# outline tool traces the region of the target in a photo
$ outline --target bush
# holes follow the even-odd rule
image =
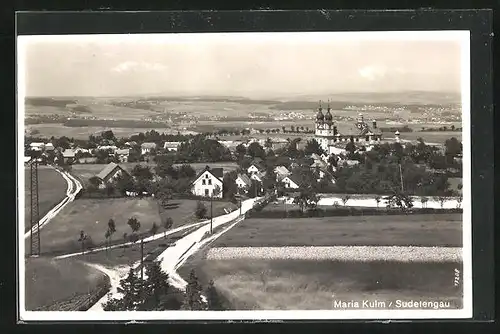
[[[198,201],[197,204],[196,211],[195,209],[195,214],[198,219],[201,219],[205,217],[207,213],[207,209],[204,203],[200,201]]]
[[[303,212],[297,209],[285,211],[283,210],[260,211],[252,209],[247,212],[247,216],[250,218],[267,218],[271,219],[282,218],[308,218],[345,216],[384,215],[400,215],[403,213],[401,209],[397,208],[385,209],[387,208],[365,208],[343,207],[337,207],[339,208],[324,209],[318,208],[307,210]],[[461,213],[464,211],[460,208],[446,209],[420,208],[414,208],[410,211],[406,211],[405,214],[429,214],[452,213]]]

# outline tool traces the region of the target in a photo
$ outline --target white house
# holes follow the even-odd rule
[[[253,163],[248,167],[247,172],[250,175],[261,173],[263,171],[263,167],[259,165],[261,164],[255,163]]]
[[[30,149],[36,151],[40,151],[44,149],[45,147],[45,143],[41,142],[33,142],[31,143],[30,144]]]
[[[253,173],[252,175],[251,173],[250,179],[262,183],[263,181],[264,174],[262,173]]]
[[[157,148],[157,144],[152,142],[148,142],[141,144],[141,154],[144,155],[150,153]]]
[[[48,142],[50,143],[46,143],[45,146],[45,150],[48,151],[54,151],[55,149],[55,148],[52,143]]]
[[[275,173],[278,181],[291,174],[291,173],[285,166],[279,165],[281,166],[276,166],[274,170]]]
[[[283,183],[285,188],[294,189],[298,189],[300,185],[299,179],[297,176],[293,175],[289,175],[289,176],[284,177],[281,182]]]
[[[222,198],[223,184],[223,168],[212,168],[212,169],[207,166],[195,179],[192,183],[191,191],[194,195],[199,196],[208,197],[213,196],[219,198]],[[214,196],[213,194],[215,187],[219,187],[220,192]]]
[[[245,174],[238,174],[238,175],[235,181],[238,188],[243,188],[252,186],[251,185],[251,179]]]
[[[163,148],[166,150],[171,151],[178,151],[178,149],[181,143],[179,142],[164,142]]]

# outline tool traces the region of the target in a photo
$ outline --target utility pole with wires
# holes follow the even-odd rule
[[[30,241],[31,245],[30,254],[32,256],[40,256],[40,243],[39,202],[38,172],[38,157],[35,155],[33,155],[30,162],[30,226]]]
[[[141,242],[140,246],[141,252],[141,284],[143,284],[144,276],[144,245],[143,240],[141,237]]]
[[[404,190],[403,179],[402,169],[401,162],[399,165],[400,178],[401,186],[401,191],[403,194]]]

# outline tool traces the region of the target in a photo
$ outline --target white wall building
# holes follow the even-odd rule
[[[195,181],[193,181],[191,190],[194,195],[199,196],[205,197],[209,197],[213,196],[214,189],[219,188],[219,193],[213,197],[222,198],[223,192],[223,168],[217,168],[209,169],[211,168],[206,168],[196,177]]]

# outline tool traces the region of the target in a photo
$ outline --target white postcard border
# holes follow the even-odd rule
[[[420,319],[463,319],[472,317],[472,242],[471,189],[470,96],[470,31],[406,31],[330,32],[258,33],[209,33],[157,34],[55,35],[33,36],[17,36],[17,141],[18,157],[17,161],[18,203],[18,236],[19,320],[24,321],[130,321],[153,320],[340,320],[373,319],[377,320]],[[456,310],[302,310],[276,311],[152,311],[102,312],[26,311],[25,306],[25,276],[24,201],[25,178],[24,171],[24,124],[25,108],[24,104],[26,75],[25,66],[25,48],[28,43],[40,40],[47,41],[89,40],[95,41],[104,39],[116,43],[133,41],[139,43],[145,41],[163,43],[167,40],[182,42],[196,42],[223,39],[242,40],[283,38],[293,37],[295,42],[299,40],[326,40],[324,38],[372,40],[455,40],[462,42],[461,61],[463,166],[463,308]]]

